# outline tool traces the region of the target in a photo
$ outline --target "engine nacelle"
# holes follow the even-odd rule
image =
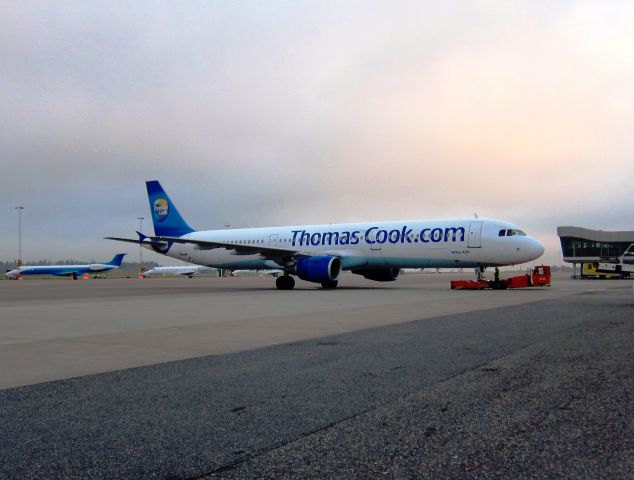
[[[352,273],[364,276],[367,279],[380,282],[395,281],[400,273],[401,268],[365,268],[363,269],[353,269]]]
[[[305,257],[300,259],[295,266],[295,272],[301,280],[317,283],[336,281],[341,273],[341,261],[338,257],[326,256],[316,256],[314,257]]]

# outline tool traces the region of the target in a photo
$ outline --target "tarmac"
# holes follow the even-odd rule
[[[0,281],[0,478],[634,478],[634,405],[632,401],[634,309],[631,281],[574,281],[558,274],[550,288],[503,291],[451,291],[448,281],[458,275],[411,274],[389,284],[378,284],[347,274],[337,290],[323,290],[301,281],[295,291],[276,291],[272,278],[182,278]]]

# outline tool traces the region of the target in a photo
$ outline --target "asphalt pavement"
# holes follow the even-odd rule
[[[629,287],[592,292],[526,304],[437,317],[221,355],[213,355],[9,389],[0,390],[0,478],[634,478],[634,415],[632,397],[634,346],[634,298]]]

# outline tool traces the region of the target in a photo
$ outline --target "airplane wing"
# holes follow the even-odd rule
[[[80,276],[84,273],[83,272],[77,271],[63,271],[65,272],[51,273],[51,274],[55,276]]]
[[[219,248],[230,250],[233,255],[260,255],[266,259],[274,261],[280,265],[287,265],[294,262],[298,258],[322,255],[326,254],[323,252],[304,252],[300,250],[271,247],[267,247],[262,245],[250,245],[225,242],[198,240],[179,237],[156,236],[148,237],[138,232],[140,239],[131,239],[116,237],[103,237],[108,239],[149,246],[160,244],[162,245],[170,243],[189,244],[195,245],[198,250],[209,250]],[[345,256],[344,252],[329,251],[326,255],[336,256],[340,257]]]
[[[299,250],[287,249],[254,245],[237,244],[225,242],[195,240],[185,238],[175,237],[156,236],[158,237],[149,237],[155,242],[167,242],[196,245],[199,250],[209,250],[217,248],[224,248],[229,250],[233,250],[232,254],[237,255],[254,255],[259,254],[265,258],[275,261],[279,264],[286,264],[297,258],[320,255],[318,252],[303,252]]]
[[[177,272],[176,275],[185,276],[194,276],[198,275],[199,272],[195,270],[186,270],[188,271]]]

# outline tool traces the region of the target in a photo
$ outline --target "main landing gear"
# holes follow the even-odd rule
[[[277,289],[282,290],[292,290],[295,285],[295,280],[292,276],[288,275],[284,275],[276,278],[276,285]],[[325,289],[333,289],[337,288],[338,281],[329,281],[321,282],[321,286]]]
[[[282,290],[291,290],[293,289],[295,285],[295,281],[293,277],[289,275],[284,275],[276,278],[276,285],[277,289]]]

